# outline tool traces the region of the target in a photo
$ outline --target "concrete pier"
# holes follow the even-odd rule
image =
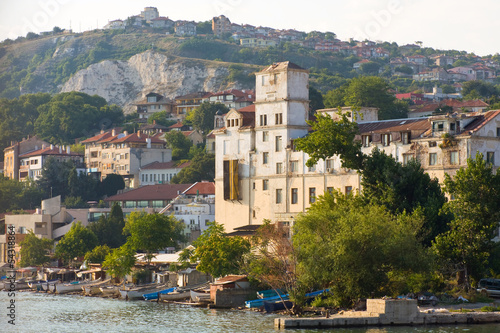
[[[403,326],[444,324],[475,324],[500,322],[500,312],[470,312],[466,313],[448,312],[440,312],[428,313],[419,311],[416,300],[397,300],[369,299],[367,302],[367,311],[349,312],[339,315],[334,315],[327,318],[275,318],[275,328],[283,329],[294,328],[330,328],[398,325]]]

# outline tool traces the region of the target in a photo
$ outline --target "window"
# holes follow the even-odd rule
[[[276,189],[276,202],[277,204],[282,203],[282,189]]]
[[[409,144],[411,140],[410,141],[411,135],[410,137],[410,132],[403,132],[401,133],[402,139],[402,143],[405,144]]]
[[[298,172],[298,170],[299,166],[298,161],[290,161],[290,172]]]
[[[498,127],[496,133],[497,133],[496,136],[499,137],[500,137],[500,127]]]
[[[436,141],[429,141],[429,147],[436,147],[437,145]]]
[[[282,174],[283,172],[283,166],[281,162],[277,163],[276,164],[276,174]]]
[[[334,162],[333,159],[327,159],[326,162],[326,168],[332,170],[333,170],[334,166]]]
[[[275,145],[275,151],[277,152],[282,151],[282,136],[276,136]]]
[[[327,187],[327,193],[332,194],[334,189],[333,187]]]
[[[487,152],[486,157],[486,162],[493,165],[495,164],[494,157],[494,152]]]
[[[260,125],[262,126],[266,126],[267,124],[267,115],[260,115]]]
[[[265,179],[263,181],[263,190],[268,190],[269,186],[269,180]]]
[[[298,202],[298,189],[296,188],[292,188],[291,191],[291,203],[293,204],[297,204]]]
[[[252,189],[255,190],[256,186],[254,181],[252,184]]]
[[[363,135],[362,138],[362,143],[363,147],[369,147],[371,143],[371,136],[369,135]]]
[[[275,115],[275,124],[278,125],[283,123],[283,115],[282,113],[278,113],[276,114]]]
[[[432,128],[433,132],[442,131],[444,130],[444,122],[435,122],[432,124]]]
[[[391,134],[383,134],[382,137],[382,142],[383,146],[389,146],[389,145],[391,141]]]
[[[309,188],[309,203],[314,203],[316,199],[316,190],[313,186],[312,188]]]
[[[268,164],[269,154],[268,152],[264,152],[263,155],[263,164]]]
[[[352,192],[352,186],[345,186],[345,193],[346,195],[350,195]]]
[[[430,153],[429,156],[429,165],[432,166],[437,164],[437,153]]]
[[[407,165],[409,161],[413,159],[414,158],[413,154],[403,154],[403,165]]]
[[[455,123],[451,123],[449,124],[450,128],[449,127],[450,131],[455,131],[456,127],[456,124]]]
[[[308,166],[308,171],[311,172],[315,172],[316,170],[316,165],[313,166],[309,167]]]
[[[263,136],[262,138],[263,142],[268,142],[269,140],[269,132],[267,131],[263,131]]]
[[[459,163],[459,156],[457,151],[453,151],[455,152],[450,152],[450,164],[453,165],[458,165]]]

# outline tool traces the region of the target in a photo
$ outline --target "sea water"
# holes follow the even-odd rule
[[[281,332],[274,328],[274,320],[277,316],[253,311],[241,310],[228,310],[201,308],[185,305],[139,301],[129,301],[72,295],[58,295],[30,292],[16,292],[15,297],[9,296],[8,292],[0,291],[0,332],[138,332],[177,332],[186,333],[225,332]],[[427,326],[375,328],[338,329],[332,330],[293,330],[292,332],[308,333],[313,332],[361,333],[486,333],[500,332],[500,324],[486,324],[482,325]],[[9,323],[14,317],[15,326]],[[13,312],[11,304],[15,306]]]

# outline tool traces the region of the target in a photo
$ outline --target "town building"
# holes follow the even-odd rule
[[[31,152],[36,151],[43,147],[49,147],[50,145],[47,141],[42,140],[35,136],[26,138],[19,142],[11,142],[11,146],[4,148],[4,158],[3,175],[8,178],[13,179],[19,180],[19,176],[20,168],[21,164],[19,156]]]
[[[229,89],[229,90],[213,93],[205,97],[205,99],[212,103],[222,103],[230,109],[232,108],[239,109],[247,106],[253,104],[255,97],[255,92],[252,90],[247,90]]]
[[[244,47],[256,47],[263,48],[270,47],[268,46],[274,47],[278,45],[277,41],[271,38],[262,36],[263,37],[259,37],[241,38],[240,41],[240,45]]]
[[[190,165],[190,162],[178,162],[180,161],[160,162],[156,161],[141,168],[139,173],[140,181],[140,186],[148,185],[165,184],[170,183],[173,177],[179,173],[182,169]]]
[[[185,36],[187,37],[196,36],[196,24],[195,22],[181,21],[176,21],[175,26],[175,35],[178,36]]]
[[[338,189],[344,194],[362,191],[360,175],[354,170],[342,168],[339,156],[334,156],[320,161],[313,167],[306,167],[307,154],[294,149],[293,140],[308,135],[309,127],[306,122],[308,118],[308,71],[290,62],[284,62],[271,65],[256,74],[256,99],[254,112],[233,109],[224,116],[224,127],[214,131],[216,143],[216,221],[225,225],[226,231],[231,232],[250,226],[259,225],[266,219],[286,226],[292,224],[296,215],[306,211],[319,195]],[[342,109],[358,122],[359,134],[356,139],[362,142],[362,152],[369,155],[375,146],[402,163],[406,163],[411,159],[418,159],[425,171],[442,182],[446,173],[453,175],[461,167],[466,166],[467,157],[474,157],[478,151],[497,169],[500,164],[498,156],[500,152],[500,111],[476,112],[454,114],[424,118],[378,121],[377,110],[373,108],[363,108],[355,113],[349,109]],[[336,118],[336,109],[317,110]]]
[[[155,113],[164,111],[171,117],[176,117],[176,105],[174,101],[159,94],[158,93],[150,92],[141,100],[131,104],[137,107],[136,111],[139,116],[139,119],[146,119],[150,116]]]
[[[226,17],[223,15],[221,15],[217,17],[213,17],[212,22],[212,31],[215,36],[220,37],[226,34],[231,34],[232,30],[232,26],[230,20]]]
[[[163,133],[159,133],[152,135],[148,135],[139,131],[135,133],[129,134],[127,132],[119,133],[115,130],[104,132],[103,130],[100,134],[80,142],[85,145],[85,160],[87,168],[87,172],[95,174],[101,180],[110,174],[116,174],[121,175],[124,179],[126,187],[138,187],[140,183],[139,178],[139,172],[142,167],[156,161],[163,162],[168,162],[172,160],[172,150],[166,147],[166,142],[162,139]]]
[[[177,117],[182,120],[188,112],[201,105],[205,98],[208,98],[211,94],[207,92],[195,92],[197,93],[192,93],[185,95],[175,97],[175,99],[177,110]]]
[[[47,161],[51,158],[59,162],[71,161],[75,166],[78,173],[84,173],[85,171],[84,154],[75,153],[70,151],[70,146],[57,146],[51,145],[46,147],[42,144],[42,148],[34,151],[19,155],[19,159],[20,163],[18,180],[23,181],[28,179],[37,180],[41,177],[43,168]]]
[[[151,22],[153,28],[158,28],[169,29],[173,27],[174,25],[175,24],[173,20],[172,20],[167,17],[159,17],[152,19]]]
[[[148,23],[149,23],[154,19],[158,18],[159,17],[159,13],[156,7],[145,7],[143,12],[142,10],[140,16]]]

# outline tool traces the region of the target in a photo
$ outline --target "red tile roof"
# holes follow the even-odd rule
[[[181,193],[193,185],[191,184],[161,184],[159,185],[148,185],[135,189],[119,194],[107,198],[104,200],[108,202],[113,201],[135,201],[158,200],[171,200],[177,197]]]
[[[59,147],[55,147],[52,149],[49,147],[42,149],[19,155],[20,158],[24,158],[33,156],[48,155],[70,156],[79,156],[83,158],[84,154],[74,153],[76,152],[71,152],[68,155],[66,150],[61,149],[61,153],[59,150]]]
[[[150,136],[144,133],[140,134],[136,132],[125,136],[120,138],[117,138],[112,140],[111,139],[112,143],[133,142],[138,142],[145,143],[147,138],[151,139],[151,143],[160,143],[164,144],[166,142],[162,140],[156,135],[152,136]]]
[[[203,182],[198,182],[194,184],[188,189],[184,192],[184,194],[189,195],[197,195],[195,194],[204,195],[215,195],[215,183],[211,182],[205,182],[201,181]]]

